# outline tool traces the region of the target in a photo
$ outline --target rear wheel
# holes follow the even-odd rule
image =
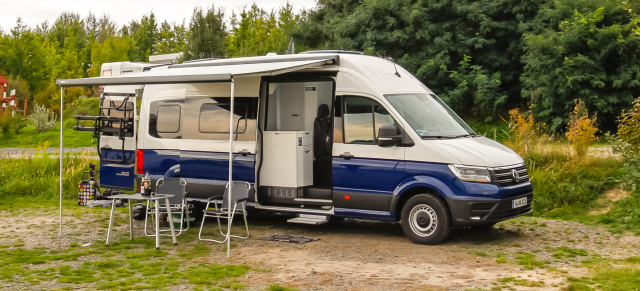
[[[409,199],[402,208],[401,219],[402,228],[406,236],[415,243],[422,244],[438,244],[445,240],[449,235],[451,227],[451,222],[448,208],[440,199],[430,194],[420,194]]]

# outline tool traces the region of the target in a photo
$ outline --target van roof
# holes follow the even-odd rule
[[[334,70],[350,76],[351,82],[339,82],[337,90],[354,91],[376,94],[376,93],[417,92],[431,91],[406,70],[389,60],[378,57],[359,54],[352,52],[329,51],[283,55],[274,55],[195,61],[181,64],[153,67],[148,71],[117,76],[76,79],[59,79],[56,83],[61,86],[128,85],[185,83],[220,82],[229,81],[236,77],[275,75],[290,72],[301,71]],[[128,63],[134,66],[139,66],[141,63]]]

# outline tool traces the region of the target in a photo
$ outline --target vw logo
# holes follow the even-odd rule
[[[512,172],[512,176],[514,181],[517,182],[521,179],[520,178],[518,171],[515,169],[513,169]]]

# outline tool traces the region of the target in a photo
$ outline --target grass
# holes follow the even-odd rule
[[[43,199],[54,198],[59,196],[59,160],[56,155],[52,156],[41,153],[30,157],[17,159],[9,158],[0,158],[0,197],[18,196],[25,197],[31,197]],[[88,170],[88,163],[97,163],[96,157],[87,153],[83,153],[79,155],[72,155],[66,154],[63,160],[63,188],[66,189],[63,193],[64,198],[69,199],[76,199],[78,183],[85,178],[83,171]]]
[[[574,290],[578,291],[583,290],[638,290],[640,287],[640,258],[635,257],[619,260],[599,260],[585,264],[589,271],[590,275],[582,277],[568,277],[569,284],[567,290]]]
[[[92,137],[92,132],[84,132],[74,131],[72,127],[76,125],[76,121],[73,118],[74,115],[81,115],[86,114],[90,115],[98,113],[98,106],[99,98],[86,98],[78,100],[65,109],[64,114],[63,125],[64,147],[87,147],[94,146],[96,142]],[[20,134],[11,133],[6,136],[0,135],[0,148],[12,147],[29,148],[35,148],[46,143],[51,147],[59,147],[59,135],[60,123],[58,117],[58,122],[56,122],[56,126],[46,132],[41,133],[37,132],[32,124],[30,124],[22,130]]]
[[[210,263],[207,256],[224,256],[221,246],[201,242],[197,240],[197,228],[180,236],[178,247],[163,245],[163,249],[155,250],[155,239],[147,237],[138,237],[133,241],[126,239],[129,234],[120,234],[121,238],[114,241],[110,247],[105,246],[103,240],[96,241],[89,246],[81,246],[77,241],[62,249],[43,247],[25,248],[21,240],[17,240],[11,245],[0,245],[0,280],[3,286],[21,286],[28,289],[44,289],[42,282],[53,282],[58,288],[67,289],[129,290],[136,289],[164,289],[179,286],[183,289],[195,290],[214,289],[245,289],[245,285],[237,280],[251,270],[247,265],[222,264]],[[27,221],[34,216],[54,214],[57,209],[57,200],[31,200],[25,197],[10,197],[0,204],[0,209],[6,216],[23,217]],[[103,229],[108,209],[102,208],[72,207],[71,201],[65,201],[65,214],[85,218],[98,213],[101,219],[87,222]],[[66,227],[66,236],[73,239],[75,231]],[[125,217],[126,208],[119,208],[118,215]]]

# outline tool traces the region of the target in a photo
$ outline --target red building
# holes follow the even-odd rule
[[[0,98],[1,98],[5,97],[5,92],[7,91],[7,87],[9,83],[4,77],[0,75]]]

